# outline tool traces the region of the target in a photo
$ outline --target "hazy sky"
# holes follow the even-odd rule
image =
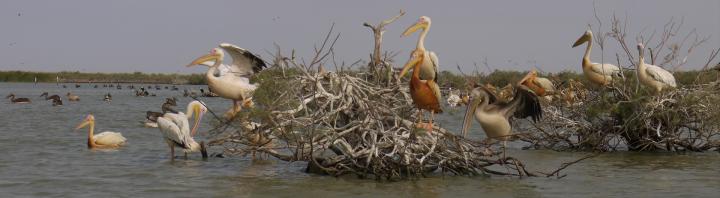
[[[400,52],[395,64],[403,64],[407,59],[409,50],[414,48],[417,37],[400,38],[401,32],[423,15],[431,17],[433,24],[426,41],[426,48],[438,54],[442,70],[456,71],[456,63],[471,71],[473,62],[481,63],[484,58],[496,69],[528,70],[536,65],[546,71],[579,70],[583,48],[571,48],[571,44],[586,30],[588,22],[594,24],[592,0],[513,1],[450,1],[426,0],[400,1],[378,0],[349,1],[333,0],[301,1],[291,0],[229,1],[129,0],[119,1],[75,0],[55,1],[1,0],[0,8],[0,70],[111,72],[150,72],[179,73],[202,72],[205,68],[184,68],[193,59],[204,54],[221,42],[229,42],[258,53],[265,58],[271,57],[264,50],[274,51],[273,43],[277,43],[287,50],[296,49],[299,56],[307,58],[333,22],[341,37],[336,46],[337,59],[350,63],[367,58],[372,49],[372,34],[362,23],[367,21],[373,24],[397,14],[400,9],[405,9],[406,15],[388,27],[385,35],[384,50]],[[595,2],[598,13],[604,20],[606,30],[612,13],[630,19],[630,41],[634,42],[636,33],[643,30],[648,34],[654,30],[660,31],[671,17],[684,18],[682,36],[694,27],[702,36],[711,36],[709,41],[695,50],[684,69],[699,68],[712,48],[720,47],[720,0],[650,0],[636,1],[614,0]],[[620,47],[609,40],[606,58]],[[592,60],[599,62],[599,48],[595,47]]]

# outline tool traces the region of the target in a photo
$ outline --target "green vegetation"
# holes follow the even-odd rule
[[[146,73],[139,72],[129,73],[81,73],[77,71],[73,72],[64,71],[62,72],[38,72],[16,71],[0,71],[0,82],[34,82],[34,78],[37,77],[38,82],[56,82],[56,77],[58,77],[61,82],[77,83],[84,82],[94,82],[119,83],[126,82],[149,83],[178,84],[206,84],[205,79],[203,74],[192,74],[188,75],[174,74]]]
[[[510,84],[514,84],[525,76],[529,71],[518,71],[496,70],[489,74],[484,74],[469,76],[464,76],[448,71],[443,71],[439,73],[438,84],[444,87],[451,87],[461,89],[473,83],[483,84],[488,83],[501,87]],[[682,87],[697,84],[706,84],[718,80],[718,71],[714,70],[702,71],[693,70],[691,71],[676,71],[673,75],[675,76],[678,86]],[[550,73],[543,73],[538,75],[541,77],[545,77],[556,83],[557,86],[560,83],[567,82],[570,78],[580,82],[583,84],[590,84],[583,75],[582,73],[577,73],[573,71],[560,71],[562,72]],[[636,84],[635,78],[635,72],[627,69],[624,73],[627,80],[625,83],[632,84],[632,85]]]

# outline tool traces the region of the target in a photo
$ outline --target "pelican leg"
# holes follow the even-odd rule
[[[184,159],[187,160],[188,158],[187,152],[184,152]]]
[[[170,156],[171,161],[174,161],[174,146],[172,145],[170,145],[170,151],[171,149]]]
[[[503,159],[502,162],[503,160],[503,164],[505,160],[504,160],[506,157],[506,150],[507,142],[508,141],[504,140],[502,141],[503,155],[502,157]]]
[[[420,111],[419,109],[417,119],[418,119],[416,125],[417,128],[424,128],[423,125],[424,116],[421,109]]]
[[[428,132],[432,132],[433,131],[434,121],[433,123],[434,117],[434,111],[431,110],[431,112],[430,110],[431,114],[429,122],[427,125],[427,128]]]
[[[236,114],[241,111],[243,106],[245,102],[244,100],[235,100],[237,101],[233,101],[235,102],[234,109],[233,108],[234,112],[233,114]]]
[[[238,111],[238,102],[237,100],[233,100],[233,107],[226,112],[225,115],[226,119],[230,120],[231,119],[233,118]]]

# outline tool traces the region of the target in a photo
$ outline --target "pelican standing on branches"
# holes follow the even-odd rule
[[[417,126],[423,128],[420,123],[423,119],[423,114],[422,110],[427,110],[431,112],[429,123],[425,127],[428,131],[432,131],[434,115],[436,113],[442,113],[439,102],[440,97],[436,94],[441,94],[434,90],[433,86],[437,87],[437,85],[432,79],[426,80],[420,80],[421,64],[423,60],[423,56],[421,51],[414,51],[410,60],[404,67],[400,74],[401,77],[407,72],[410,67],[413,67],[413,70],[410,83],[410,92],[413,102],[419,110],[418,122]]]
[[[669,72],[658,66],[647,64],[645,64],[644,59],[644,46],[642,43],[638,43],[637,47],[639,52],[639,60],[636,71],[640,82],[644,85],[648,87],[653,89],[656,93],[660,93],[663,89],[676,87],[676,81],[673,75]]]
[[[120,147],[126,143],[126,138],[121,135],[123,134],[116,132],[110,132],[108,131],[100,133],[96,135],[94,133],[95,124],[95,120],[94,115],[90,114],[74,129],[77,130],[84,127],[89,125],[87,145],[89,149],[115,149]]]
[[[539,97],[544,97],[549,100],[553,98],[548,96],[555,93],[555,89],[554,84],[550,80],[546,78],[538,77],[537,71],[533,69],[522,79],[517,83],[525,86]]]
[[[221,97],[233,100],[233,108],[226,113],[226,118],[232,118],[236,113],[240,111],[242,106],[249,107],[253,107],[252,96],[259,84],[251,84],[249,78],[253,75],[259,72],[264,68],[267,67],[265,62],[257,56],[244,49],[238,47],[234,45],[226,43],[222,43],[219,48],[215,48],[211,50],[210,54],[195,59],[188,67],[196,65],[204,65],[209,67],[206,76],[209,88],[215,93]],[[230,65],[222,64],[225,54],[223,50],[230,54],[233,60]]]
[[[422,29],[417,42],[416,49],[411,53],[411,57],[405,65],[400,74],[401,79],[410,68],[413,68],[413,73],[411,78],[410,87],[411,95],[416,105],[419,109],[420,118],[419,122],[422,122],[422,109],[429,110],[431,113],[431,118],[426,128],[431,131],[433,124],[434,113],[443,113],[439,105],[439,101],[442,101],[440,89],[438,85],[437,86],[438,58],[434,52],[426,50],[424,46],[424,40],[427,35],[431,25],[431,19],[426,16],[421,16],[417,22],[408,28],[402,33],[401,37],[408,36],[417,31]]]
[[[171,159],[174,160],[175,155],[174,154],[175,146],[184,150],[186,160],[187,158],[187,153],[200,151],[204,160],[207,158],[207,153],[204,142],[197,143],[193,137],[196,133],[203,115],[208,110],[200,101],[191,101],[187,107],[187,113],[177,112],[179,113],[171,113],[173,112],[166,113],[161,117],[157,118],[158,127],[161,131],[166,142],[170,148]],[[194,124],[191,130],[188,122],[189,116],[194,118]]]
[[[590,54],[593,42],[593,36],[592,31],[588,30],[573,44],[573,48],[587,42],[588,43],[583,57],[582,64],[583,72],[586,78],[591,82],[598,85],[605,86],[609,85],[612,82],[613,78],[618,78],[622,75],[619,67],[611,64],[603,63],[605,64],[595,63],[590,62]]]
[[[478,121],[485,132],[488,138],[499,140],[503,142],[504,147],[507,140],[510,140],[512,129],[510,122],[510,117],[514,115],[515,117],[520,118],[530,117],[534,121],[538,121],[542,116],[542,110],[537,97],[533,94],[523,85],[518,85],[514,96],[512,100],[506,103],[497,101],[495,95],[485,88],[481,87],[476,88],[471,91],[471,100],[467,107],[463,123],[462,133],[463,137],[467,136],[468,131],[471,125],[471,118],[474,117]]]
[[[421,16],[419,20],[414,24],[406,29],[400,37],[408,36],[417,31],[422,29],[416,45],[416,49],[411,53],[417,53],[421,59],[418,63],[419,63],[420,75],[420,80],[431,80],[435,83],[439,82],[438,81],[438,70],[439,64],[437,55],[433,52],[425,49],[424,45],[424,41],[426,36],[427,35],[431,25],[431,19],[426,16]],[[436,96],[438,101],[441,101],[440,87],[435,84],[431,87]],[[403,69],[404,71],[413,66],[406,64],[407,67]],[[404,72],[401,72],[401,77],[403,76]],[[408,63],[414,60],[410,59]]]

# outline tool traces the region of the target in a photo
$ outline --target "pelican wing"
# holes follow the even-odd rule
[[[230,70],[237,76],[249,76],[255,73],[260,72],[263,68],[267,67],[264,61],[257,56],[246,50],[232,44],[227,43],[223,43],[219,45],[222,48],[228,53],[229,53],[233,60],[232,64],[228,66],[230,66]]]
[[[504,117],[509,117],[514,115],[514,117],[521,118],[531,117],[533,121],[537,122],[542,116],[542,110],[537,96],[530,91],[524,86],[518,86],[516,89],[515,95],[511,101],[507,103],[497,103],[498,110],[506,116]]]
[[[486,92],[488,96],[489,99],[488,104],[493,104],[497,102],[498,101],[498,97],[496,92],[485,86],[480,86],[476,89],[480,88],[479,89]]]
[[[189,124],[185,115],[181,112],[177,114],[170,113],[166,113],[163,117],[158,118],[158,127],[163,134],[166,139],[173,142],[177,145],[184,148],[189,148],[190,139],[190,133]]]
[[[436,97],[437,97],[437,101],[442,101],[442,97],[440,88],[437,84],[438,80],[438,70],[439,64],[437,55],[434,52],[430,51],[429,54],[431,61],[432,61],[435,74],[435,76],[434,83],[428,83],[433,91]]]
[[[669,72],[658,66],[645,64],[647,68],[646,71],[649,75],[649,76],[658,81],[668,85],[672,87],[676,87],[676,82],[674,76]]]
[[[539,77],[535,79],[535,82],[544,89],[548,92],[553,92],[555,89],[553,84],[550,80],[546,78]]]
[[[93,138],[95,140],[95,144],[102,145],[120,145],[125,143],[126,142],[126,138],[121,135],[123,134],[115,132],[111,132],[107,131],[109,132],[104,132],[97,134],[94,135]]]
[[[429,55],[432,63],[433,63],[434,73],[435,71],[435,77],[434,81],[437,82],[438,82],[438,75],[439,61],[437,56],[433,51],[429,51]]]
[[[619,75],[620,71],[620,68],[617,66],[610,64],[605,64],[593,63],[591,67],[592,71],[603,75],[610,76]]]

